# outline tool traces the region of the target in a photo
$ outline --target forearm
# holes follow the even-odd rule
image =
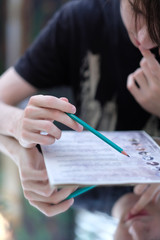
[[[33,95],[36,91],[36,89],[28,83],[11,67],[0,77],[0,134],[2,134],[15,137],[16,135],[16,127],[18,126],[20,118],[21,118],[23,111],[15,106],[27,97]]]
[[[38,144],[48,145],[54,143],[55,139],[59,139],[61,136],[61,130],[57,126],[53,124],[53,121],[57,121],[77,131],[81,131],[83,130],[82,126],[74,121],[68,116],[64,113],[66,112],[75,114],[76,108],[65,98],[58,98],[51,96],[36,95],[30,98],[27,105],[23,111],[13,106],[15,105],[27,97],[35,94],[37,90],[19,75],[15,71],[12,67],[0,78],[0,112],[3,113],[0,117],[0,134],[10,136],[16,138],[22,146],[26,148],[30,148],[34,147]],[[41,132],[45,132],[49,134],[45,135],[42,135]]]

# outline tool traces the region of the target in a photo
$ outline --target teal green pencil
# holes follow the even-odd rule
[[[129,156],[123,149],[113,142],[106,137],[102,134],[93,128],[85,122],[79,118],[75,115],[70,113],[66,113],[68,116],[80,124],[85,128],[94,134],[108,144],[116,150],[121,153],[129,157]]]
[[[86,192],[87,191],[88,191],[94,188],[95,187],[97,186],[92,185],[94,186],[90,186],[77,189],[77,190],[69,195],[65,200],[67,200],[73,198]]]
[[[66,113],[68,116],[80,124],[85,128],[94,134],[108,144],[116,150],[125,155],[129,157],[129,155],[121,148],[113,142],[107,138],[102,134],[93,128],[85,122],[79,118],[75,115],[70,113]],[[67,200],[75,197],[86,192],[87,191],[88,191],[94,188],[95,187],[97,186],[94,185],[92,186],[90,186],[77,189],[77,190],[69,195],[65,200]]]

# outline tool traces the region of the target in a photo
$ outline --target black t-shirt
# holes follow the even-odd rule
[[[75,98],[76,106],[80,114],[87,113],[82,120],[98,118],[94,127],[98,127],[98,122],[102,113],[101,109],[105,104],[114,98],[117,104],[117,120],[115,129],[120,130],[138,130],[143,128],[150,115],[140,107],[126,88],[127,76],[139,67],[139,63],[142,57],[138,49],[133,46],[124,27],[120,14],[120,0],[73,0],[65,5],[55,14],[47,25],[21,59],[15,65],[16,70],[24,79],[37,88],[42,89],[65,85],[72,88]],[[102,188],[98,190],[92,190],[92,200],[93,206],[97,206],[97,196],[104,196],[106,204],[96,208],[100,210],[111,208],[113,204],[125,189],[114,188]],[[88,124],[91,121],[87,120]]]
[[[78,109],[78,113],[85,113],[89,116],[89,111],[87,107],[98,109],[91,103],[97,101],[101,107],[108,101],[115,97],[117,105],[117,113],[118,115],[115,129],[120,130],[138,130],[143,128],[150,115],[140,107],[126,88],[127,76],[138,68],[140,60],[142,57],[138,49],[133,46],[129,39],[121,19],[120,12],[120,0],[113,0],[109,1],[103,0],[73,0],[64,6],[55,14],[36,40],[26,52],[24,56],[16,63],[15,68],[18,73],[31,84],[38,88],[51,88],[63,85],[69,86],[73,89],[76,105]],[[94,126],[98,127],[98,123]],[[90,82],[92,82],[92,88]]]

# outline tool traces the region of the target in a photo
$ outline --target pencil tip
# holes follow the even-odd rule
[[[131,157],[124,151],[120,152],[128,157]]]

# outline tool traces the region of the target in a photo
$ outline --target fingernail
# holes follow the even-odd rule
[[[135,235],[135,230],[134,232],[133,226],[130,226],[128,231],[132,237],[133,236]]]
[[[70,202],[69,203],[70,208],[72,206],[74,202],[74,198],[72,198],[66,201]]]
[[[79,124],[79,125],[78,128],[79,126],[79,131],[83,131],[83,126]]]
[[[72,107],[73,114],[77,113],[76,112],[76,108],[73,104]]]

